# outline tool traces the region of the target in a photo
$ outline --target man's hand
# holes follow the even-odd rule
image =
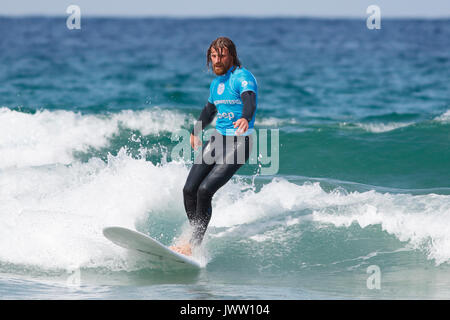
[[[193,135],[192,133],[190,136],[190,141],[191,147],[195,150],[197,150],[198,147],[202,145],[201,141],[198,137]]]
[[[248,121],[244,118],[242,118],[232,123],[234,124],[234,128],[238,127],[237,131],[236,129],[236,134],[241,134],[245,133],[248,129]]]

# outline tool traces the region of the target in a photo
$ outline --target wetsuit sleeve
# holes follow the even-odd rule
[[[215,84],[215,80],[211,82],[209,90],[210,92],[208,100],[208,103],[214,104],[213,93],[214,88]]]
[[[217,107],[208,100],[207,104],[206,104],[201,113],[191,132],[194,136],[194,132],[199,132],[212,122],[217,112]]]
[[[244,118],[249,122],[251,121],[254,115],[256,108],[256,96],[255,92],[251,91],[244,91],[241,95],[241,97],[243,104],[242,118]]]

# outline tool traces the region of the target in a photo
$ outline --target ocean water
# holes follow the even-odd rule
[[[383,20],[381,30],[368,30],[363,19],[186,19],[82,18],[81,30],[67,30],[65,17],[0,17],[0,299],[450,299],[450,20]],[[206,102],[213,74],[206,67],[206,51],[210,41],[224,34],[235,41],[242,64],[255,75],[260,90],[255,129],[279,134],[277,171],[267,175],[263,169],[270,166],[260,160],[247,164],[214,196],[212,218],[204,244],[195,254],[204,267],[197,272],[164,269],[150,262],[144,255],[117,247],[101,235],[104,227],[114,225],[137,229],[168,245],[189,233],[181,191],[193,160],[173,157],[181,130],[189,130]]]

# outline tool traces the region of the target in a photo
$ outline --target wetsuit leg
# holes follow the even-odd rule
[[[198,157],[192,167],[189,173],[185,184],[183,190],[184,205],[186,213],[191,224],[193,224],[200,219],[196,216],[197,200],[197,192],[200,185],[204,178],[207,176],[214,166],[214,163],[208,164],[203,161],[204,155],[209,152],[209,153],[213,153],[210,146],[213,138],[213,135],[210,140],[203,144],[202,150],[202,154],[197,155],[202,159],[201,164]]]
[[[223,145],[222,154],[217,155],[216,161],[212,167],[208,167],[204,166],[203,169],[196,169],[197,175],[197,179],[193,179],[196,187],[199,180],[200,182],[197,188],[197,198],[195,215],[191,214],[194,218],[190,221],[194,228],[193,236],[190,242],[194,245],[199,245],[202,241],[211,217],[212,211],[211,201],[213,196],[219,188],[226,184],[241,166],[248,160],[251,148],[252,136],[231,137],[231,145],[226,145],[227,140],[225,136],[221,136]],[[237,155],[244,155],[244,161],[242,161],[242,157]],[[219,156],[223,161],[217,161]],[[209,172],[204,176],[205,171]]]

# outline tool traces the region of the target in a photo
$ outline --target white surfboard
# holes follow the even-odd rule
[[[114,243],[124,248],[134,250],[152,256],[152,258],[165,263],[171,263],[182,267],[201,268],[200,263],[189,257],[171,250],[156,240],[140,232],[121,227],[108,227],[103,229],[103,233],[105,237]]]

